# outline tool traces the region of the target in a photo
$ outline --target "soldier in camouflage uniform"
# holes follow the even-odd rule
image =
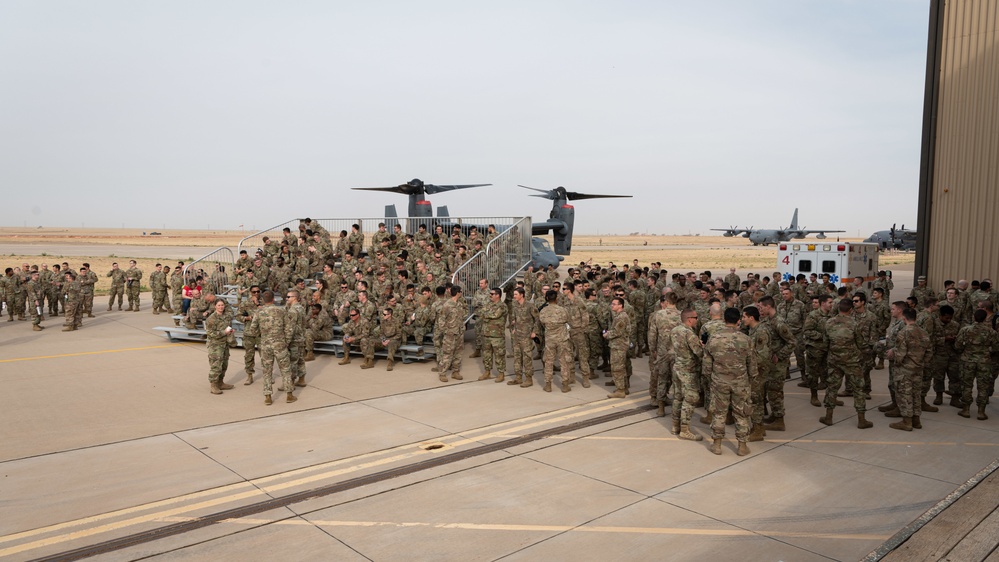
[[[859,358],[861,351],[869,342],[858,328],[854,319],[851,315],[853,304],[850,299],[842,299],[838,306],[839,314],[826,322],[826,333],[829,340],[828,364],[829,372],[825,399],[826,415],[818,420],[825,425],[832,425],[834,409],[836,405],[836,394],[844,378],[852,379],[855,387],[862,390],[862,376]],[[858,427],[863,430],[874,426],[865,418],[866,402],[863,392],[854,392],[854,406],[858,416]]]
[[[63,295],[62,288],[64,281],[64,275],[59,264],[53,264],[52,274],[47,285],[49,308],[50,316],[55,317],[59,316],[60,305],[63,301],[62,296]],[[2,287],[0,287],[0,293],[2,293]],[[63,312],[65,312],[63,303]]]
[[[569,381],[574,378],[574,368],[568,325],[569,315],[565,308],[557,304],[559,293],[554,290],[549,290],[546,295],[547,305],[539,313],[539,319],[545,331],[545,344],[543,358],[545,383],[544,390],[550,393],[554,372],[554,365],[556,358],[559,362],[561,367],[562,383],[561,388],[562,392],[569,392],[571,389]]]
[[[808,387],[810,391],[810,404],[816,407],[821,407],[821,403],[818,397],[818,390],[825,387],[827,367],[828,339],[825,332],[826,324],[832,309],[832,297],[827,294],[818,296],[818,307],[810,312],[806,318],[802,330],[802,340],[805,346],[805,359],[810,375],[808,379]]]
[[[69,272],[65,274],[65,281],[63,287],[65,294],[65,300],[66,320],[62,331],[73,331],[79,329],[82,325],[81,287],[77,278],[77,274],[73,272]]]
[[[928,377],[924,374],[924,383],[931,383],[936,395],[933,404],[938,405],[943,404],[943,395],[944,391],[953,396],[958,396],[962,395],[961,386],[961,378],[959,370],[959,355],[955,348],[956,337],[961,327],[954,309],[949,305],[944,305],[939,308],[940,316],[933,335],[933,354],[927,369]],[[923,389],[924,402],[929,389],[930,384],[926,384]],[[928,411],[936,411],[936,407],[929,409],[924,404],[922,409]]]
[[[41,324],[44,302],[44,290],[40,279],[40,275],[38,271],[33,271],[30,280],[25,284],[27,306],[31,320],[33,331],[41,331],[43,328]]]
[[[287,392],[286,402],[293,402],[297,400],[293,393],[292,369],[288,351],[289,344],[293,335],[294,328],[287,318],[287,311],[282,307],[274,305],[274,295],[271,291],[267,291],[262,294],[263,305],[253,317],[248,331],[259,335],[262,367],[263,373],[263,391],[265,405],[271,405],[272,400],[273,365],[276,359],[283,381],[283,387]]]
[[[86,314],[89,318],[94,318],[93,311],[94,289],[98,280],[97,275],[89,269],[89,263],[83,263],[78,275],[78,280],[81,286],[81,301],[82,313]]]
[[[624,309],[626,302],[623,297],[614,297],[611,301],[611,320],[608,328],[604,331],[603,336],[607,341],[610,349],[610,361],[611,373],[616,390],[607,398],[624,398],[629,392],[627,386],[627,369],[626,365],[631,344],[631,321]]]
[[[214,312],[205,320],[205,326],[207,338],[206,345],[209,362],[209,374],[210,390],[212,394],[222,394],[224,390],[230,390],[234,386],[224,383],[224,377],[226,373],[230,354],[228,340],[229,335],[233,333],[233,329],[230,324],[231,320],[226,313],[227,307],[225,301],[217,300],[214,307]]]
[[[467,316],[467,308],[464,303],[461,287],[454,285],[449,288],[449,297],[441,307],[439,325],[442,335],[442,344],[438,356],[438,363],[437,370],[441,382],[447,382],[447,373],[450,369],[452,380],[464,380],[460,373],[462,361],[462,351],[465,329],[466,331],[465,320]]]
[[[351,363],[350,354],[351,346],[358,350],[363,350],[365,343],[372,335],[372,327],[368,320],[362,317],[357,309],[351,308],[347,315],[348,321],[342,324],[342,337],[343,356],[337,364],[344,365]]]
[[[365,364],[361,368],[371,368],[374,364],[374,350],[383,349],[387,350],[387,371],[392,371],[394,367],[395,355],[402,342],[402,331],[401,324],[394,316],[393,308],[387,307],[382,312],[382,319],[373,336],[368,341],[364,350]]]
[[[789,359],[796,346],[796,340],[789,327],[776,314],[775,303],[771,297],[765,297],[757,304],[761,315],[761,322],[770,332],[770,346],[771,356],[774,366],[768,373],[769,377],[766,383],[766,398],[770,405],[773,421],[765,425],[766,430],[785,431],[784,414],[784,392],[783,387],[789,368]]]
[[[871,385],[870,373],[874,366],[877,345],[879,337],[877,330],[880,320],[866,309],[867,298],[866,293],[857,290],[853,295],[852,300],[854,308],[853,315],[859,330],[865,343],[861,348],[860,361],[862,377],[864,383],[862,389],[853,389],[848,386],[845,392],[840,396],[847,396],[862,390],[866,399],[870,399]]]
[[[353,224],[351,228],[351,232],[347,238],[347,242],[350,247],[350,250],[354,256],[360,256],[364,245],[364,235],[361,231],[361,228],[359,224]]]
[[[289,342],[289,360],[291,365],[292,379],[295,385],[302,387],[306,386],[305,377],[306,373],[305,358],[307,322],[307,311],[300,301],[299,291],[292,289],[286,295],[284,304],[287,310],[287,321],[292,327],[292,336]],[[284,390],[279,387],[279,391]]]
[[[884,299],[886,302],[890,302],[890,292],[895,288],[892,279],[887,276],[887,272],[882,270],[878,272],[877,277],[872,283],[872,289],[879,288],[883,290],[884,295]]]
[[[128,298],[129,306],[129,311],[139,312],[140,303],[140,288],[143,272],[138,268],[135,260],[129,260],[130,268],[125,272],[126,288],[126,294]]]
[[[897,335],[905,325],[902,316],[902,312],[910,307],[905,301],[898,301],[890,305],[890,322],[886,332],[884,349],[886,354],[895,347]],[[888,386],[891,398],[890,404],[877,407],[878,411],[885,412],[887,417],[901,417],[896,398],[896,392],[894,379],[895,375],[894,361],[889,359],[888,367],[889,371]],[[932,411],[937,411],[937,408],[933,407]]]
[[[773,356],[770,350],[771,332],[761,321],[760,310],[755,306],[748,306],[743,309],[742,322],[744,328],[748,328],[748,335],[752,343],[753,352],[756,356],[757,372],[756,376],[750,378],[751,426],[751,431],[748,437],[749,442],[763,441],[766,434],[764,422],[764,407],[766,382],[771,375],[769,370],[774,368]]]
[[[921,412],[923,372],[931,353],[931,345],[929,335],[916,324],[916,311],[908,308],[902,311],[904,326],[897,335],[894,348],[887,353],[894,362],[894,374],[895,394],[902,421],[890,424],[890,428],[908,431],[922,427],[919,420]]]
[[[499,288],[491,288],[489,292],[489,301],[478,308],[479,323],[481,323],[482,349],[484,372],[478,380],[486,380],[492,377],[492,370],[495,365],[497,372],[496,383],[503,382],[506,371],[506,364],[505,357],[506,353],[505,332],[507,321],[507,306],[501,301],[502,293]]]
[[[673,329],[670,334],[674,352],[674,400],[672,420],[673,424],[671,432],[681,439],[699,441],[703,439],[700,435],[692,433],[689,428],[691,416],[699,398],[697,380],[701,371],[702,345],[694,330],[698,323],[698,314],[696,310],[688,309],[681,312],[681,324]],[[682,405],[678,408],[676,402],[682,398]]]
[[[314,348],[314,341],[329,341],[333,336],[333,322],[331,317],[326,310],[323,304],[317,303],[313,303],[310,307],[310,315],[308,319],[308,328],[306,334],[306,352],[304,361],[315,361]]]
[[[641,358],[643,351],[647,349],[647,337],[646,292],[635,279],[628,281],[628,302],[634,311],[629,311],[629,315],[632,315],[632,321],[635,326],[633,334],[635,345],[632,354],[634,358]]]
[[[993,382],[992,378],[990,353],[999,349],[999,335],[986,321],[988,315],[985,309],[977,309],[973,316],[975,323],[961,328],[955,342],[955,348],[961,355],[962,394],[961,399],[962,408],[958,415],[966,418],[970,417],[969,409],[972,402],[972,390],[977,384],[977,390],[978,420],[988,420],[985,410],[989,397],[989,388]]]
[[[589,346],[587,335],[591,322],[595,323],[595,319],[591,320],[583,299],[576,293],[577,285],[568,279],[563,287],[563,294],[566,298],[566,310],[569,316],[569,333],[573,356],[579,360],[579,367],[582,377],[582,385],[585,389],[590,387],[589,381],[592,376],[589,359]],[[575,382],[571,379],[570,383]]]
[[[474,352],[468,357],[473,358],[481,357],[482,341],[482,327],[479,321],[479,313],[480,309],[490,302],[490,289],[488,285],[488,280],[483,278],[478,280],[478,288],[472,298],[472,308],[475,314],[474,331],[475,336],[474,341]]]
[[[877,362],[873,369],[878,370],[883,369],[886,350],[880,339],[884,336],[891,321],[890,307],[888,302],[884,296],[884,289],[878,287],[872,288],[872,295],[867,304],[867,310],[876,318],[875,327],[875,333],[877,334],[878,342],[875,348],[875,355]]]
[[[657,414],[660,418],[665,416],[665,407],[669,401],[668,392],[672,386],[674,354],[670,332],[677,326],[681,324],[681,313],[676,307],[679,298],[675,292],[669,292],[661,296],[661,308],[650,317],[647,338],[650,355],[650,392],[653,403],[658,406]]]
[[[794,298],[792,291],[788,290],[781,290],[781,299],[776,306],[776,314],[788,327],[795,338],[796,343],[793,351],[800,374],[801,380],[797,386],[811,389],[811,383],[805,359],[805,346],[802,334],[808,311],[805,304],[801,301]]]
[[[711,335],[703,351],[702,376],[710,379],[711,386],[709,411],[713,414],[711,426],[713,441],[711,452],[718,455],[722,454],[721,443],[725,435],[725,420],[730,407],[735,419],[736,437],[739,444],[737,454],[741,457],[750,453],[747,443],[751,423],[750,380],[757,376],[756,357],[751,339],[737,329],[741,314],[737,308],[727,308],[724,313],[725,327]]]
[[[251,331],[252,320],[256,313],[259,307],[260,295],[261,290],[258,286],[250,289],[250,298],[244,300],[239,303],[237,315],[240,320],[244,325],[244,331],[242,340],[244,351],[244,369],[247,376],[244,385],[248,385],[252,384],[255,371],[255,355],[259,348],[259,332],[255,332]]]
[[[111,311],[116,297],[118,302],[118,310],[121,310],[125,285],[125,271],[120,269],[116,261],[112,264],[112,268],[105,276],[111,278],[111,285],[107,311]]]
[[[602,332],[608,327],[605,323],[600,311],[600,303],[597,298],[595,289],[585,289],[584,293],[585,299],[585,305],[590,321],[587,328],[588,357],[589,357],[588,363],[590,368],[590,380],[600,377],[597,373],[599,368],[598,364],[605,341],[602,336]]]
[[[155,266],[155,271],[150,274],[149,278],[149,282],[152,293],[153,304],[152,311],[154,315],[158,315],[160,311],[168,309],[167,296],[167,285],[168,279],[166,275],[163,271],[162,264],[158,263]]]
[[[509,323],[513,348],[514,372],[514,379],[506,384],[511,385],[520,384],[521,387],[526,388],[533,385],[533,362],[532,357],[533,339],[540,329],[538,309],[534,305],[526,300],[526,292],[523,287],[516,287],[514,291],[514,302],[510,310],[510,318]]]
[[[917,286],[912,288],[909,296],[917,298],[917,309],[922,310],[926,305],[926,301],[931,297],[935,298],[936,292],[931,288],[927,284],[926,276],[922,275],[917,277]]]

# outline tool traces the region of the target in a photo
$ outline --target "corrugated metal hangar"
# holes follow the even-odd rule
[[[999,272],[999,118],[999,2],[992,0],[931,0],[919,189],[917,254],[915,268],[916,275],[927,275],[930,286],[942,290],[944,279],[993,279]]]

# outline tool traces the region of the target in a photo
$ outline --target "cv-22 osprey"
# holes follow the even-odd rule
[[[710,229],[714,231],[722,231],[724,237],[731,237],[739,235],[750,240],[753,245],[761,245],[766,246],[796,239],[803,239],[809,234],[816,234],[819,239],[826,239],[826,233],[839,233],[845,231],[839,230],[816,229],[810,230],[803,227],[798,227],[798,209],[795,208],[790,225],[786,228],[772,229],[756,229],[752,227],[742,229],[734,227],[727,229]]]

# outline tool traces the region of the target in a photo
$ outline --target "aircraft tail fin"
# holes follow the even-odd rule
[[[385,208],[385,221],[384,221],[389,232],[392,232],[395,225],[399,224],[397,211],[395,205],[393,204],[391,205],[386,205]]]
[[[439,206],[437,209],[437,216],[440,217],[449,217],[448,208],[445,204],[444,206]]]
[[[798,208],[795,208],[791,221],[789,228],[789,230],[796,230],[799,228],[798,225]]]

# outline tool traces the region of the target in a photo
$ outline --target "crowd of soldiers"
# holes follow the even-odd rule
[[[497,288],[482,278],[467,299],[463,287],[450,284],[451,274],[497,235],[495,228],[428,232],[424,225],[413,235],[380,224],[367,245],[359,224],[336,239],[318,223],[305,218],[296,233],[285,227],[281,240],[266,238],[252,257],[243,251],[230,273],[221,264],[209,275],[160,265],[149,276],[154,314],[173,313],[191,329],[203,325],[208,338],[210,391],[216,395],[233,388],[224,379],[238,326],[242,328],[246,385],[253,384],[258,351],[261,357],[265,403],[272,404],[272,363],[277,362],[289,403],[295,400],[294,389],[306,385],[306,363],[315,359],[314,342],[331,340],[336,327],[342,332],[343,364],[351,363],[350,349],[361,351],[364,369],[374,368],[376,352],[384,350],[390,372],[400,347],[411,340],[415,346],[433,343],[439,381],[460,380],[467,319],[475,317],[474,358],[482,357],[484,371],[478,378],[527,388],[534,385],[534,360],[542,360],[544,391],[551,392],[556,370],[560,372],[561,392],[570,392],[578,369],[583,388],[607,372],[611,399],[631,394],[632,360],[649,355],[651,401],[662,417],[671,405],[672,433],[690,441],[702,438],[690,430],[695,408],[706,407],[700,421],[712,427],[712,451],[720,454],[726,423],[735,425],[740,454],[748,454],[748,442],[763,440],[767,431],[785,431],[784,384],[789,379],[792,354],[813,406],[826,408],[820,421],[830,425],[841,397],[852,397],[860,429],[871,427],[866,406],[871,390],[871,371],[888,366],[892,403],[879,409],[900,420],[890,427],[910,431],[921,426],[921,412],[935,412],[947,394],[961,416],[969,417],[973,399],[982,420],[997,377],[996,294],[989,282],[947,282],[943,292],[932,291],[921,276],[906,300],[891,301],[892,279],[883,271],[873,281],[859,278],[835,285],[828,275],[791,278],[730,274],[713,279],[711,272],[670,274],[657,262],[649,267],[581,264],[567,270],[564,281],[553,268],[538,272],[529,267],[522,279]],[[64,264],[8,268],[0,286],[9,319],[30,317],[37,331],[44,312],[66,315],[66,331],[80,328],[82,315],[92,316],[95,275],[85,263],[77,273]],[[139,311],[139,283],[144,273],[132,261],[124,271],[115,264],[106,275],[112,279],[108,310],[127,293],[130,310]],[[238,295],[235,308],[216,295],[233,287]],[[507,381],[506,356],[513,357],[512,377]]]

